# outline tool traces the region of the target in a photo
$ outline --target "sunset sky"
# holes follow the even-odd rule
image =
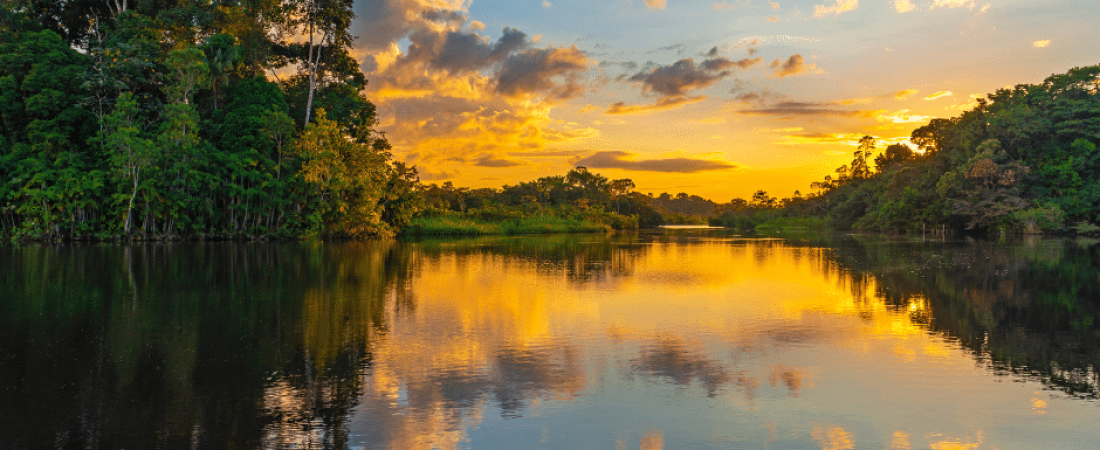
[[[453,182],[456,186],[495,187],[563,173],[580,164],[613,179],[632,178],[642,193],[685,192],[723,202],[763,189],[778,198],[811,191],[808,185],[850,161],[857,139],[867,133],[888,143],[905,141],[912,130],[934,117],[952,117],[973,106],[973,98],[1006,86],[1038,82],[1074,67],[1100,63],[1100,2],[1093,0],[616,0],[360,0],[356,2],[356,53],[370,82],[366,95],[378,105],[380,125],[395,148],[395,158],[417,165],[424,183]]]

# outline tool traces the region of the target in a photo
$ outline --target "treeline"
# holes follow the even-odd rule
[[[918,149],[899,144],[891,145],[879,153],[877,140],[870,136],[862,138],[851,162],[812,186],[814,193],[775,200],[762,190],[750,201],[738,200],[720,206],[720,212],[711,222],[717,225],[751,227],[766,221],[801,220],[837,229],[859,229],[898,232],[917,232],[928,229],[1038,233],[1043,232],[1093,234],[1100,232],[1100,158],[1100,65],[1073,69],[1064,74],[1053,75],[1040,84],[1001,89],[977,101],[977,107],[952,119],[935,119],[913,131],[910,140]]]
[[[119,236],[302,236],[307,235],[384,236],[394,234],[420,208],[416,170],[392,160],[386,138],[374,130],[375,108],[361,93],[367,81],[348,51],[352,38],[347,30],[353,17],[351,0],[260,0],[237,3],[167,3],[152,1],[74,2],[51,3],[26,0],[7,4],[0,12],[0,236],[19,239],[100,238]]]
[[[561,176],[549,176],[496,189],[490,188],[473,189],[455,186],[449,181],[440,186],[431,183],[423,188],[424,207],[405,232],[409,234],[430,235],[482,234],[596,231],[607,229],[623,230],[658,226],[664,223],[663,217],[650,205],[651,197],[634,191],[635,184],[629,179],[611,180],[584,167],[578,167]]]

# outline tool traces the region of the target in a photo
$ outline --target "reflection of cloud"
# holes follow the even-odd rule
[[[906,432],[898,430],[899,431],[894,431],[892,440],[891,445],[892,450],[911,450],[910,434]]]
[[[663,434],[660,430],[655,430],[646,433],[646,434],[642,439],[640,445],[640,450],[664,450],[664,439]]]
[[[807,73],[821,73],[825,72],[812,63],[806,64],[801,54],[796,54],[790,56],[785,62],[780,59],[774,60],[769,66],[774,69],[773,77],[777,78],[781,78]]]
[[[811,431],[811,435],[814,440],[818,442],[822,450],[847,450],[855,448],[854,440],[852,434],[841,427],[835,426],[828,426],[814,425]]]
[[[557,349],[539,346],[530,348],[505,348],[497,353],[495,362],[499,377],[495,382],[493,388],[494,395],[501,407],[502,413],[513,415],[522,409],[527,402],[539,396],[549,393],[558,393],[571,396],[581,391],[584,385],[584,372],[578,360],[577,350],[571,347],[564,347]]]
[[[797,397],[806,382],[807,375],[801,369],[782,366],[783,365],[774,365],[771,369],[771,373],[769,377],[769,383],[773,388],[781,384],[788,389],[788,396]]]
[[[574,165],[597,169],[612,168],[637,171],[647,171],[671,173],[693,173],[714,170],[732,169],[737,166],[720,161],[686,158],[675,158],[655,159],[635,161],[630,159],[634,154],[622,151],[602,151],[576,161]]]
[[[831,14],[835,15],[856,9],[858,6],[859,0],[836,0],[836,5],[831,6],[819,5],[815,5],[813,17],[817,18],[824,17]]]
[[[632,370],[636,373],[653,378],[664,378],[677,385],[688,386],[696,382],[701,383],[707,391],[709,397],[716,396],[719,389],[732,378],[719,363],[704,356],[688,349],[685,343],[679,340],[670,338],[663,338],[643,348],[638,358],[633,360]]]

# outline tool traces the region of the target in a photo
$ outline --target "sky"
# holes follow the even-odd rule
[[[1052,74],[1100,63],[1100,1],[1086,0],[356,0],[353,50],[368,78],[367,97],[379,107],[378,127],[394,146],[394,158],[417,166],[422,182],[498,188],[584,166],[611,179],[631,178],[638,192],[699,195],[720,202],[749,197],[760,188],[776,198],[811,192],[810,185],[849,161],[859,138],[868,134],[880,140],[879,151],[891,143],[905,142],[911,131],[935,117],[953,117],[975,106],[974,100],[1003,87],[1039,83]]]

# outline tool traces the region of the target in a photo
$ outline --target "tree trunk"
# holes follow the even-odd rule
[[[139,171],[135,171],[134,182],[132,195],[128,206],[127,217],[125,225],[125,233],[129,234],[131,229],[131,222],[133,205],[136,195],[138,189],[139,181]]]

